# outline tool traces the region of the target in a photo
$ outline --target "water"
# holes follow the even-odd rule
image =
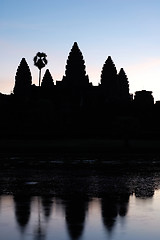
[[[149,240],[159,240],[160,232],[159,221],[160,223],[160,163],[150,163],[139,162],[119,164],[119,162],[113,163],[93,165],[90,162],[85,164],[63,164],[60,166],[49,162],[41,165],[40,163],[31,161],[27,164],[14,162],[5,164],[1,166],[0,177],[0,239],[5,240],[100,240],[120,240],[118,239],[129,240],[142,239]]]
[[[110,239],[115,240],[121,239],[125,240],[140,239],[151,239],[158,240],[160,233],[159,223],[160,221],[160,190],[156,190],[153,196],[147,197],[136,197],[135,193],[131,194],[125,193],[116,195],[115,193],[110,196],[106,195],[100,198],[85,198],[78,196],[73,196],[69,198],[61,198],[50,196],[44,196],[10,195],[2,195],[0,199],[0,239],[6,240],[21,239],[32,240],[30,239],[63,240],[79,239],[84,240]]]

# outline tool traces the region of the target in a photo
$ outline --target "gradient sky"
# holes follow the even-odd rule
[[[43,75],[46,68],[49,68],[54,80],[61,80],[65,70],[66,61],[71,48],[74,42],[77,42],[83,54],[85,61],[87,73],[91,82],[96,86],[100,81],[100,76],[103,64],[110,54],[119,72],[120,68],[123,67],[129,79],[130,89],[131,93],[144,89],[152,91],[154,96],[155,100],[160,100],[160,0],[0,0],[0,51],[1,55],[0,92],[5,93],[9,93],[13,91],[16,70],[22,58],[25,57],[32,73],[33,83],[38,84],[38,70],[33,64],[33,58],[37,52],[45,52],[49,62],[45,69],[41,70]]]

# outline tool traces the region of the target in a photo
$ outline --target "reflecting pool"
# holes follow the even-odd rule
[[[100,197],[93,197],[86,194],[78,193],[67,196],[55,196],[51,194],[34,196],[25,192],[18,192],[11,195],[1,195],[0,200],[0,235],[2,240],[24,239],[29,240],[33,239],[60,240],[67,240],[78,239],[85,240],[110,239],[115,240],[124,239],[128,240],[137,239],[151,239],[158,240],[160,235],[160,229],[159,225],[160,221],[160,190],[153,188],[149,195],[144,194],[144,190],[142,184],[141,186],[136,184],[135,191],[130,191],[127,188],[122,191],[116,191],[116,189],[110,192],[104,192]],[[138,178],[133,178],[132,186]],[[33,181],[28,185],[36,185]],[[139,177],[138,181],[143,181]]]
[[[25,163],[21,160],[1,161],[0,182],[0,239],[5,240],[100,240],[121,240],[150,239],[159,240],[160,232],[160,162],[151,161],[144,163],[138,155],[139,160],[134,161],[128,160],[123,162],[110,160],[105,163],[105,161],[93,162],[84,160],[75,162],[71,161],[65,163],[49,161],[35,161],[28,159]]]

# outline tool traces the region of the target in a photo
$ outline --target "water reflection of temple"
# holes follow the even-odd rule
[[[129,199],[130,194],[128,193],[124,193],[120,194],[110,193],[112,194],[105,195],[102,199],[101,203],[102,211],[102,216],[104,224],[108,231],[111,232],[114,227],[116,220],[117,216],[124,217],[127,215]]]
[[[51,215],[53,214],[52,209],[53,203],[56,204],[55,200],[53,201],[53,196],[47,196],[32,198],[30,196],[22,195],[15,195],[14,198],[15,214],[17,223],[18,223],[20,231],[23,233],[29,223],[32,213],[31,209],[33,208],[36,215],[35,220],[36,218],[36,226],[34,223],[33,229],[34,239],[45,239],[47,224],[52,220]],[[79,239],[82,235],[84,230],[86,215],[88,211],[90,204],[92,204],[92,199],[78,195],[70,198],[65,198],[57,204],[60,206],[65,215],[65,220],[69,236],[72,240]],[[104,195],[97,203],[101,209],[101,214],[104,225],[108,232],[112,232],[115,226],[116,220],[117,222],[117,217],[123,218],[127,215],[128,209],[129,200],[130,192],[125,192],[123,193],[113,193]],[[34,207],[30,208],[32,204]]]
[[[143,228],[147,227],[147,233],[152,230],[148,226],[153,226],[152,233],[155,229],[155,234],[159,233],[158,225],[160,205],[159,206],[160,191],[156,191],[153,199],[150,197],[144,198],[140,197],[136,197],[135,193],[130,196],[129,192],[122,194],[113,192],[109,195],[104,195],[100,198],[79,198],[78,196],[73,198],[65,197],[58,199],[54,196],[53,201],[53,205],[49,209],[50,217],[46,219],[41,196],[35,197],[31,197],[31,202],[28,197],[21,197],[16,194],[16,196],[2,196],[2,206],[0,214],[0,225],[1,239],[30,239],[34,240],[55,239],[66,239],[70,240],[77,239],[113,239],[118,236],[118,239],[122,239],[124,235],[124,239],[130,239],[130,236],[134,237],[134,231],[141,233]],[[44,206],[50,206],[50,197],[46,197],[48,198],[46,202],[49,202]],[[15,223],[18,224],[19,228],[15,227]],[[144,222],[149,224],[144,226]],[[30,212],[28,216],[28,208]],[[152,239],[150,235],[148,239]]]
[[[89,200],[87,198],[80,196],[77,195],[72,198],[67,200],[65,204],[65,208],[66,222],[69,234],[72,240],[73,239],[78,239],[82,234],[84,226],[86,213],[88,208],[88,202]]]
[[[42,196],[42,204],[45,218],[47,219],[45,220],[49,220],[49,218],[52,212],[53,201],[53,197],[49,195],[46,195]]]
[[[115,179],[111,177],[107,178],[102,177],[100,181],[96,180],[91,188],[85,186],[86,191],[82,192],[78,189],[72,188],[69,195],[61,196],[57,202],[57,198],[49,194],[32,198],[34,192],[31,193],[29,189],[25,194],[24,190],[15,192],[13,196],[15,213],[15,219],[18,224],[21,233],[25,233],[28,228],[30,222],[34,221],[30,227],[34,236],[34,239],[46,239],[47,230],[47,226],[51,223],[53,227],[57,224],[56,222],[52,223],[55,213],[54,209],[59,208],[62,213],[64,223],[63,227],[67,228],[66,234],[73,240],[79,239],[85,232],[85,226],[88,220],[88,217],[90,206],[93,206],[92,201],[93,197],[95,197],[93,193],[88,194],[91,189],[95,186],[100,189],[103,185],[103,181],[109,181],[105,184],[105,188],[101,189],[101,194],[98,199],[97,204],[103,224],[108,233],[111,233],[116,227],[116,222],[123,220],[127,215],[129,206],[130,196],[133,192],[136,198],[149,198],[153,197],[155,188],[157,185],[153,176],[148,177],[144,176],[136,176],[127,181],[128,178],[124,178],[120,181],[121,177]],[[71,186],[69,181],[65,186]],[[68,187],[65,188],[69,191]]]
[[[20,194],[16,194],[14,197],[15,209],[15,213],[16,219],[21,231],[23,232],[25,229],[28,223],[30,218],[31,204],[31,196],[27,195]]]

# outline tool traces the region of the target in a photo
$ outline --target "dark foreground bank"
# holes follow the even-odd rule
[[[124,154],[131,153],[129,154],[140,153],[144,154],[147,153],[160,153],[160,139],[122,139],[90,138],[57,138],[53,139],[43,138],[4,138],[0,140],[0,154],[27,154],[25,155],[34,154],[45,154],[64,153],[68,153],[72,154],[76,153],[80,154],[81,153],[89,154],[93,153],[97,154],[99,153]]]

